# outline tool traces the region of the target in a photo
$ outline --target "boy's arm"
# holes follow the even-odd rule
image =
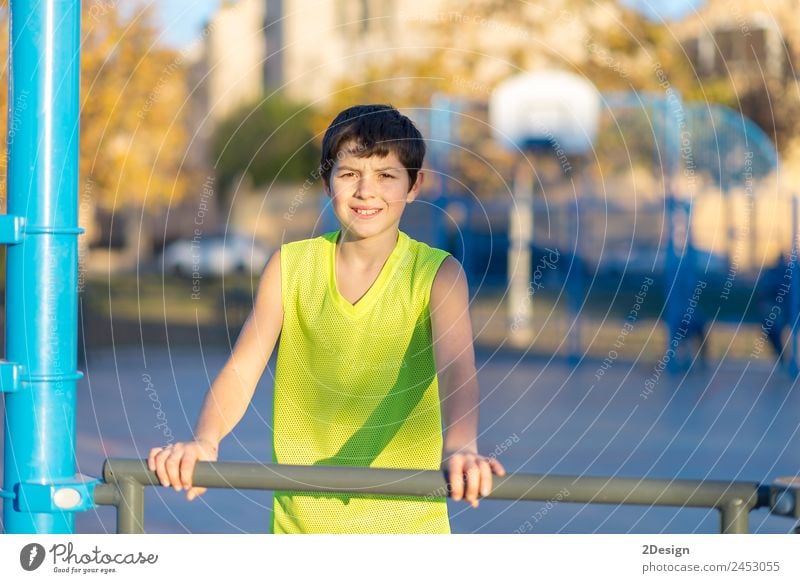
[[[208,392],[196,426],[195,439],[219,443],[235,426],[242,417],[252,397],[258,382],[272,354],[281,330],[283,318],[280,263],[280,251],[276,251],[267,264],[260,280],[253,308],[241,331],[228,360]]]
[[[431,290],[430,309],[434,349],[445,427],[443,462],[448,471],[452,498],[459,501],[463,495],[474,508],[478,506],[478,494],[485,496],[491,491],[492,474],[505,475],[505,470],[496,459],[480,456],[477,447],[478,413],[479,392],[475,364],[471,323],[469,313],[469,298],[466,277],[458,261],[450,256],[444,260],[437,273]]]
[[[283,315],[281,285],[280,250],[269,259],[259,283],[253,310],[245,323],[229,358],[207,393],[197,422],[193,442],[175,443],[163,448],[153,448],[148,459],[149,468],[156,472],[163,486],[172,485],[177,492],[186,487],[188,500],[204,492],[205,488],[192,488],[191,479],[196,461],[211,461],[216,460],[219,442],[235,427],[246,411],[262,373],[272,354],[282,327]]]

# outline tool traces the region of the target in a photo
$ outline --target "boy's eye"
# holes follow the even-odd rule
[[[354,176],[354,173],[349,171],[341,173],[340,173],[339,177],[350,177]]]
[[[387,173],[382,173],[379,175],[383,178],[394,178],[394,175]]]

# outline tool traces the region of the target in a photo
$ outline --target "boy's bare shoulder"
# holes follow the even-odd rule
[[[259,285],[260,295],[268,291],[270,288],[280,290],[281,284],[281,248],[279,247],[272,253],[263,270]]]
[[[434,281],[434,285],[438,282],[449,282],[453,283],[465,275],[462,266],[458,260],[451,255],[448,255],[442,262],[438,270]]]
[[[265,272],[271,268],[273,269],[280,265],[281,253],[281,247],[274,250],[269,259],[265,267]]]
[[[467,282],[465,273],[459,261],[450,254],[442,262],[434,279],[431,291],[431,305],[436,306],[446,301],[451,301],[455,295],[460,297],[467,290]]]

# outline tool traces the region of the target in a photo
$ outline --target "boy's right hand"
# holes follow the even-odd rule
[[[188,442],[179,442],[162,447],[156,447],[151,450],[148,459],[148,466],[150,470],[155,472],[161,484],[166,487],[171,485],[177,493],[183,489],[187,489],[187,500],[191,501],[198,496],[206,492],[207,488],[192,486],[192,479],[196,461],[217,461],[218,445],[204,439]]]

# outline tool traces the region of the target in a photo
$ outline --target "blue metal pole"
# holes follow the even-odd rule
[[[581,306],[584,294],[582,277],[583,273],[580,239],[580,199],[576,197],[574,206],[567,203],[566,207],[569,218],[569,233],[572,239],[571,243],[574,251],[572,265],[567,274],[567,292],[568,300],[567,304],[568,348],[567,360],[572,366],[580,362],[581,338]]]
[[[437,92],[431,97],[430,120],[430,161],[434,179],[440,184],[439,193],[434,203],[436,207],[434,226],[436,230],[434,234],[434,240],[437,247],[454,252],[455,250],[450,248],[449,234],[453,228],[449,225],[449,218],[443,214],[447,212],[449,203],[448,166],[448,158],[451,145],[451,114],[449,110],[451,103],[448,97]]]
[[[789,262],[791,269],[790,290],[789,294],[790,300],[790,315],[789,319],[790,329],[790,344],[789,373],[794,378],[798,376],[798,324],[799,326],[798,317],[800,313],[800,291],[798,287],[800,280],[798,272],[798,196],[796,192],[792,198],[791,216],[792,222],[791,232],[792,236],[791,248]]]
[[[667,293],[664,311],[666,322],[667,335],[665,347],[665,354],[669,351],[673,339],[677,333],[684,299],[682,293],[686,266],[681,263],[686,260],[685,240],[681,241],[681,253],[677,247],[677,212],[678,202],[674,188],[674,175],[681,168],[680,147],[680,131],[676,114],[682,107],[671,110],[669,96],[681,103],[678,93],[671,93],[662,103],[664,116],[663,136],[663,169],[665,189],[665,218],[668,237],[665,252],[665,289]],[[669,362],[669,369],[675,372],[677,363],[673,357]],[[688,228],[683,234],[688,237]]]
[[[80,504],[81,491],[61,486],[75,481],[75,423],[77,336],[77,210],[80,50],[80,0],[10,0],[10,38],[9,128],[15,129],[8,137],[8,217],[4,217],[0,242],[7,244],[6,360],[0,370],[5,396],[4,492],[14,497],[3,502],[4,529],[9,533],[71,533],[74,527],[73,512]]]

